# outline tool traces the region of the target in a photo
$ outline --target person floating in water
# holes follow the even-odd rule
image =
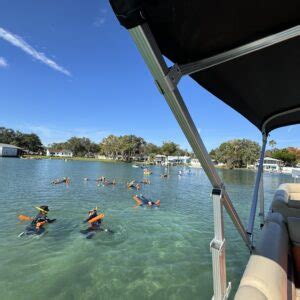
[[[107,179],[103,176],[101,176],[97,178],[96,181],[101,182],[105,182],[106,180]]]
[[[103,185],[116,185],[116,180],[115,179],[111,181],[107,180],[106,179],[103,183],[105,184]]]
[[[26,231],[22,233],[21,234],[20,236],[24,234],[28,235],[35,234],[39,235],[43,233],[44,233],[45,229],[43,226],[47,223],[52,223],[57,219],[49,219],[47,216],[49,209],[47,205],[43,205],[39,207],[35,207],[39,210],[39,212],[35,218],[33,218],[31,224],[26,227]]]
[[[143,206],[154,207],[159,207],[160,205],[160,200],[158,200],[154,202],[148,199],[142,195],[134,195],[133,198],[136,202],[138,207],[139,206]]]
[[[108,229],[101,229],[101,227],[102,219],[103,219],[105,215],[103,214],[99,214],[98,216],[97,207],[88,212],[88,218],[83,221],[83,223],[89,223],[89,227],[87,229],[79,231],[82,232],[80,233],[86,234],[86,238],[91,239],[97,231],[104,231],[108,232],[113,233],[113,231]]]
[[[69,184],[70,182],[70,181],[69,177],[64,177],[61,179],[56,179],[51,182],[53,184],[59,184],[64,183]]]
[[[88,229],[89,231],[94,230],[98,230],[100,227],[102,220],[102,218],[98,218],[97,207],[88,212],[88,217],[85,221],[84,219],[84,223],[85,223],[89,222],[91,224],[90,225]],[[95,219],[95,221],[92,220]]]
[[[130,189],[132,188],[138,190],[140,190],[141,186],[138,182],[137,184],[135,180],[130,181],[132,182],[127,183],[127,187]]]
[[[139,183],[146,184],[150,184],[151,183],[149,179],[145,179],[145,178]]]

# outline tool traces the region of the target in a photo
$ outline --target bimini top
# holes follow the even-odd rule
[[[209,58],[248,44],[255,48],[259,43],[254,43],[262,38],[264,42],[271,42],[268,46],[239,57],[217,64],[212,64],[208,67],[188,73],[198,83],[224,102],[240,113],[262,131],[269,132],[276,128],[300,122],[300,0],[294,0],[256,0],[248,1],[234,0],[222,1],[212,0],[208,1],[190,0],[109,0],[121,24],[129,29],[147,22],[163,55],[179,65],[184,65]]]

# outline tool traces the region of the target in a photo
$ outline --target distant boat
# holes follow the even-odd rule
[[[202,168],[201,164],[198,159],[192,159],[190,165],[191,168]]]
[[[139,166],[137,165],[132,165],[133,168],[139,168]]]

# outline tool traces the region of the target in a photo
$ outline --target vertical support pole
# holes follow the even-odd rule
[[[227,289],[226,266],[225,244],[224,231],[223,210],[222,197],[223,197],[221,189],[213,189],[212,192],[213,209],[214,223],[214,239],[211,241],[210,246],[212,254],[213,276],[213,287],[214,293],[213,300],[223,300],[228,298],[230,292],[231,286],[230,282]]]
[[[264,183],[263,174],[264,170],[262,170],[262,174],[260,182],[259,191],[260,207],[259,218],[260,216],[260,227],[262,228],[264,224]]]
[[[263,142],[262,143],[262,147],[260,155],[259,163],[257,173],[256,179],[255,183],[251,209],[249,219],[247,230],[248,236],[252,237],[255,219],[257,204],[259,193],[259,186],[260,186],[263,169],[263,164],[266,146],[267,140],[267,134],[263,132],[262,138]]]

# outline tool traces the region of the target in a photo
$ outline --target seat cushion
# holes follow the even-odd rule
[[[275,193],[271,208],[272,211],[281,213],[284,217],[286,219],[289,217],[300,217],[300,184],[297,184],[294,183],[290,184],[281,184]]]
[[[234,299],[241,300],[250,300],[255,299],[253,295],[257,294],[259,299],[272,299],[277,300],[287,299],[288,287],[287,277],[288,261],[288,250],[289,240],[285,222],[282,216],[277,213],[270,213],[267,218],[254,254],[251,255],[242,279],[237,293]]]

